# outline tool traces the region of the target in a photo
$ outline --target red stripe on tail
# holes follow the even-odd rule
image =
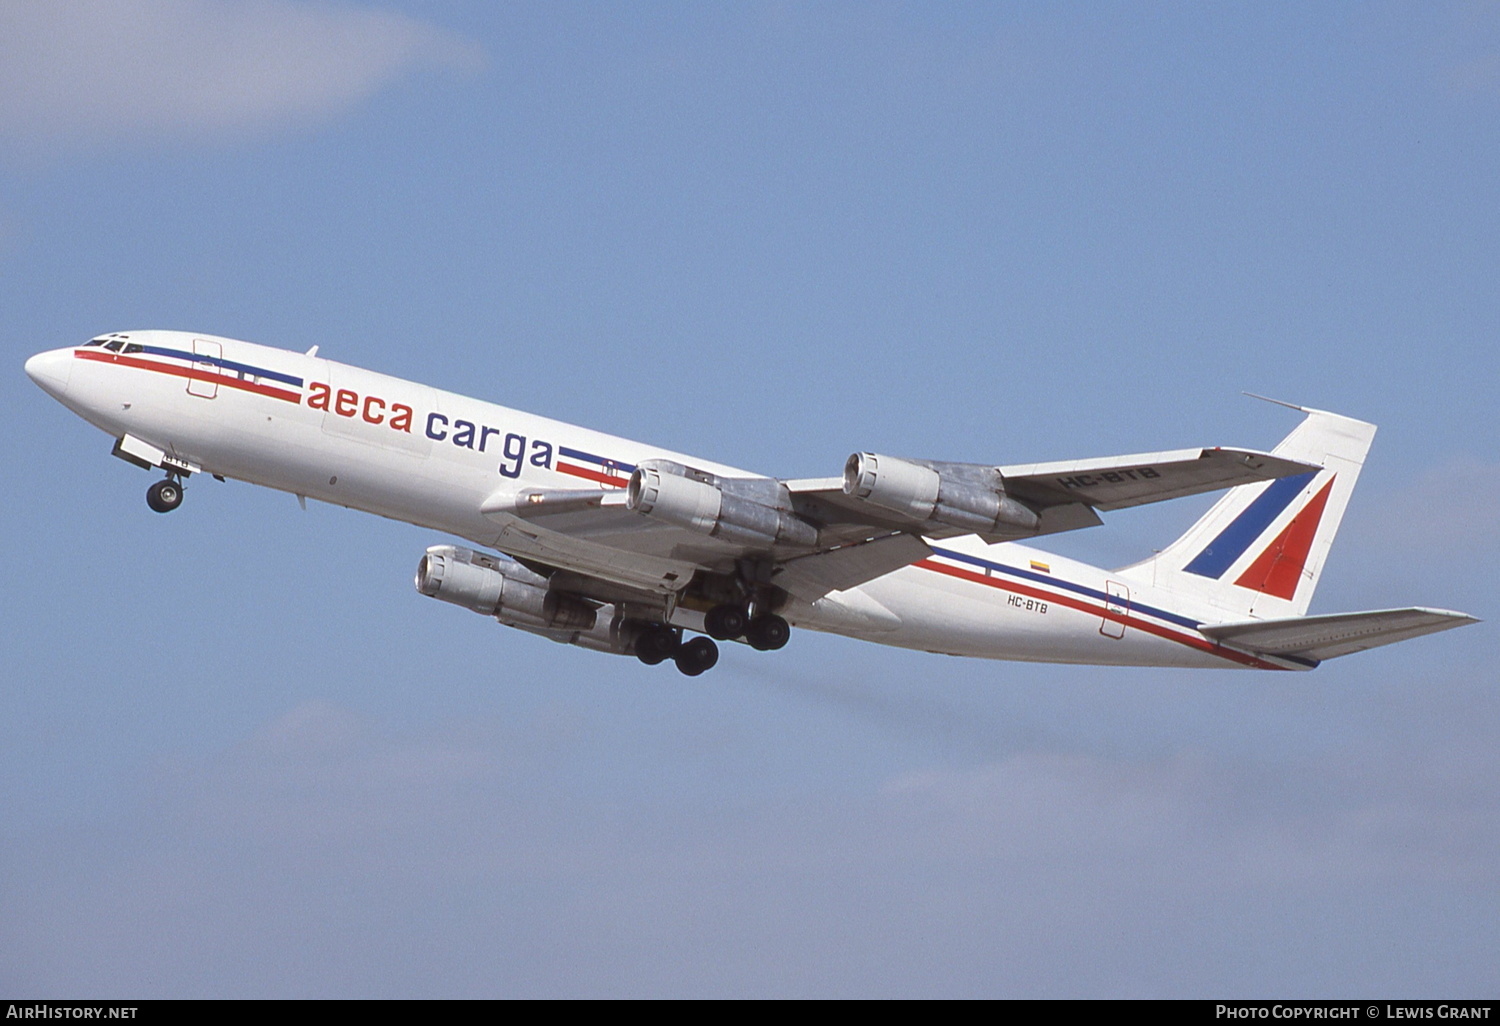
[[[1303,509],[1298,512],[1273,542],[1235,582],[1239,586],[1290,601],[1294,596],[1333,484],[1331,479]]]

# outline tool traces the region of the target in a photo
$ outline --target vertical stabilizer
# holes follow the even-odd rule
[[[1273,618],[1305,615],[1376,429],[1374,425],[1327,412],[1299,407],[1307,416],[1272,452],[1323,467],[1320,471],[1231,489],[1186,533],[1153,558],[1116,572],[1117,576],[1170,590],[1206,602],[1234,618]]]

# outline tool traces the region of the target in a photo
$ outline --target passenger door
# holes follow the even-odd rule
[[[1106,596],[1105,609],[1107,614],[1113,614],[1120,619],[1107,615],[1101,620],[1100,633],[1115,639],[1123,638],[1126,627],[1124,620],[1128,615],[1130,604],[1129,588],[1121,583],[1110,581],[1106,583]]]
[[[193,354],[206,358],[194,361],[192,368],[195,373],[210,376],[213,380],[204,380],[199,377],[189,377],[187,384],[187,390],[190,395],[211,399],[216,398],[218,387],[219,365],[218,361],[222,358],[222,346],[219,342],[201,339],[193,339]]]

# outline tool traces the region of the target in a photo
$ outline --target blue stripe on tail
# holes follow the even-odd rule
[[[1222,576],[1294,500],[1315,476],[1316,471],[1301,475],[1279,479],[1273,482],[1238,516],[1184,568],[1185,572],[1216,579]]]

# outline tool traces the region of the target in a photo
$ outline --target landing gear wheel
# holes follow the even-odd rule
[[[705,616],[705,629],[710,637],[719,640],[730,640],[745,634],[748,618],[742,608],[729,604],[722,604],[711,608]]]
[[[763,651],[777,650],[785,646],[790,637],[790,627],[786,620],[774,614],[767,614],[751,620],[745,632],[746,639],[753,648]]]
[[[174,510],[180,506],[183,500],[183,490],[180,483],[172,479],[165,479],[154,483],[148,488],[146,500],[150,509],[158,513],[165,513]]]
[[[709,638],[700,636],[682,644],[679,648],[674,658],[679,671],[687,676],[696,676],[712,668],[718,662],[719,654],[717,645]]]
[[[680,647],[680,637],[677,631],[665,626],[657,626],[645,630],[636,641],[636,656],[645,665],[656,665],[676,655]]]

